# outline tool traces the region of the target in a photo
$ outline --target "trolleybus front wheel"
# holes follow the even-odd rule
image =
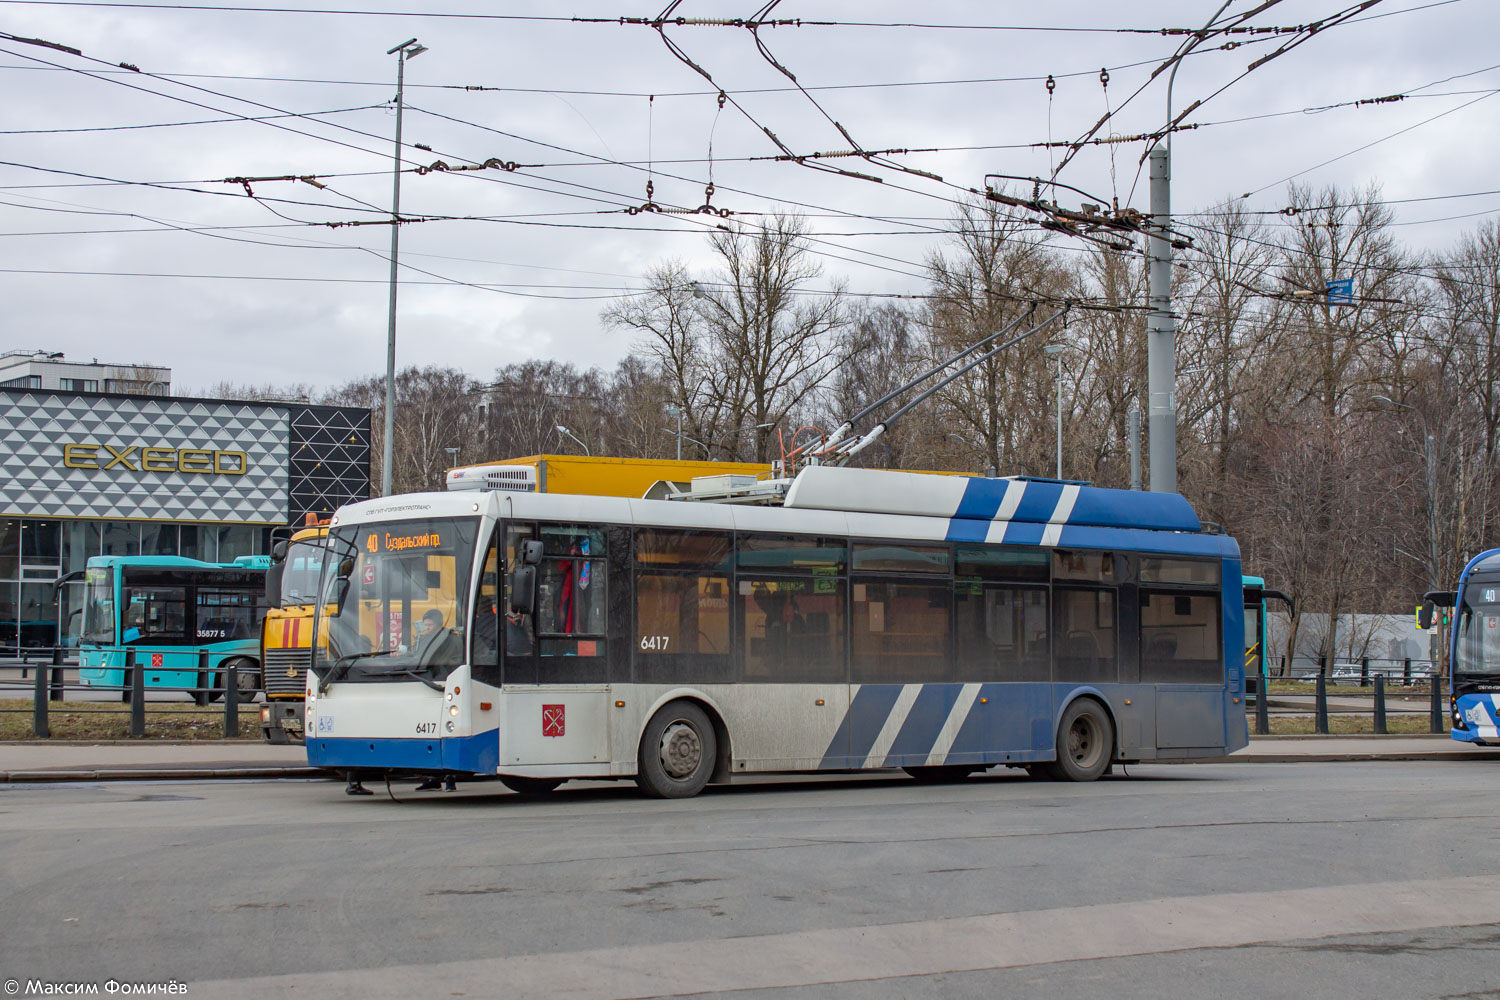
[[[549,794],[561,785],[565,779],[542,778],[506,775],[500,775],[500,782],[514,792],[522,796],[537,797]]]
[[[1114,730],[1108,715],[1100,703],[1090,698],[1080,698],[1069,705],[1060,721],[1057,742],[1057,760],[1046,766],[1051,776],[1059,780],[1090,781],[1097,779],[1110,765],[1114,744]]]
[[[682,798],[694,796],[706,785],[714,769],[717,753],[715,732],[705,712],[696,703],[677,701],[664,706],[652,718],[645,729],[639,749],[637,784],[647,796],[663,798]]]

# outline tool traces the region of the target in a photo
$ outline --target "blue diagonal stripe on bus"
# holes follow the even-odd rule
[[[1013,682],[1009,683],[986,683],[981,688],[949,751],[949,762],[967,762],[954,759],[972,754],[972,762],[1005,752],[1025,752],[1034,748],[1051,751],[1053,740],[1051,733],[1051,686],[1044,682]]]
[[[903,725],[886,756],[889,763],[924,764],[962,689],[962,684],[932,683],[924,684]],[[889,758],[907,756],[921,758],[913,761],[893,761]]]
[[[978,478],[970,478],[958,507],[952,516],[955,518],[988,521],[995,517],[1003,500],[1009,481]]]
[[[975,520],[955,518],[950,520],[945,540],[953,542],[984,542],[993,521],[988,520]]]
[[[1036,522],[1045,523],[1052,517],[1064,487],[1059,483],[1029,482],[1015,513],[1011,519],[1013,521]]]
[[[1047,525],[1039,523],[1027,523],[1012,521],[1007,527],[1004,540],[1007,544],[1040,545],[1040,544]]]
[[[825,752],[822,767],[862,766],[902,690],[902,684],[865,684],[858,689],[842,722]]]

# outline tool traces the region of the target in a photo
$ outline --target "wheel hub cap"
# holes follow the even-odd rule
[[[693,727],[683,722],[677,722],[667,727],[662,738],[660,752],[660,759],[664,769],[672,777],[680,779],[691,775],[698,767],[702,759],[702,743],[700,735]]]
[[[1069,731],[1068,740],[1068,749],[1073,760],[1081,765],[1088,765],[1093,759],[1096,748],[1096,742],[1093,728],[1086,719],[1080,718],[1074,722]]]

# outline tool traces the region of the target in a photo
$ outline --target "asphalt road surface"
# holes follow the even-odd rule
[[[28,984],[181,982],[190,996],[620,998],[733,995],[737,998],[1069,997],[1500,998],[1500,816],[1491,762],[1418,762],[1144,766],[1088,786],[1034,782],[1007,770],[950,786],[923,786],[897,776],[747,782],[679,802],[642,800],[630,784],[566,786],[547,800],[524,800],[491,783],[462,786],[456,795],[396,787],[396,797],[346,798],[341,784],[314,780],[0,787],[0,981]]]

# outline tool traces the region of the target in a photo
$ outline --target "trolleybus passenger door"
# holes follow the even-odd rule
[[[538,526],[510,524],[505,531],[504,582],[503,724],[500,769],[524,770],[527,765],[598,763],[609,762],[609,642],[607,626],[608,576],[605,530],[594,526],[542,524]]]

